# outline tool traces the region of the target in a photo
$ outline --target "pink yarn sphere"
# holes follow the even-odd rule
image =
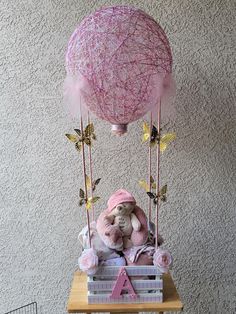
[[[110,122],[113,126],[113,130],[118,129],[121,134],[126,132],[127,124],[140,118],[156,105],[159,98],[165,93],[166,87],[170,81],[172,66],[172,56],[168,40],[161,26],[151,17],[142,10],[127,6],[103,7],[85,18],[76,29],[70,39],[66,55],[66,62],[67,78],[65,84],[65,92],[72,114],[78,114],[81,104],[100,118]]]

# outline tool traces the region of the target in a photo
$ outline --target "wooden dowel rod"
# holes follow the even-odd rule
[[[85,197],[86,201],[88,198],[88,194],[86,180],[86,168],[85,155],[84,142],[82,142],[82,159],[83,171],[84,183]],[[87,208],[86,209],[86,214],[88,229],[89,243],[90,249],[91,247],[91,242],[90,225],[90,221],[89,212]],[[81,132],[83,135],[83,120],[82,115],[81,113],[80,124]]]
[[[152,167],[151,169],[152,157],[151,143],[149,140],[148,155],[148,181],[149,189],[150,193],[152,189],[151,179],[151,175]],[[151,198],[148,198],[148,217],[149,227],[152,217],[152,202]],[[153,125],[152,118],[152,112],[150,112],[150,139],[151,141],[152,127],[152,123]]]
[[[92,199],[93,197],[93,188],[92,184],[93,180],[93,171],[92,158],[92,154],[91,145],[88,146],[89,163],[90,178],[91,182],[90,191]],[[91,203],[92,214],[92,218],[93,222],[95,218],[94,208],[94,204],[92,203]],[[88,111],[87,118],[88,124],[90,124],[90,115]]]
[[[159,196],[160,182],[159,183],[160,179],[160,140],[159,138],[157,145],[156,167],[156,173],[157,171],[156,180],[156,193],[157,197],[156,206],[156,243],[155,242],[156,250],[158,247],[158,236],[159,230],[158,226],[159,216],[160,198]],[[160,132],[161,114],[161,100],[160,100],[157,105],[157,110],[158,114],[157,119],[157,126],[158,136],[160,136]]]

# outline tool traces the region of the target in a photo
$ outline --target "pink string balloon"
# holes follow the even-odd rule
[[[98,117],[110,122],[115,133],[122,134],[126,132],[128,124],[140,118],[155,107],[159,98],[168,93],[169,88],[172,84],[171,74],[172,70],[172,55],[168,40],[161,26],[151,17],[142,10],[128,6],[103,7],[85,18],[76,29],[70,38],[66,55],[66,63],[67,77],[65,81],[65,95],[71,114],[75,117],[80,111],[81,105],[91,111]]]

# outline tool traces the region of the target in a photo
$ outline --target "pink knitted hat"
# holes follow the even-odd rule
[[[135,199],[129,192],[124,189],[119,189],[113,194],[112,195],[109,199],[107,204],[108,206],[108,210],[109,212],[119,204],[123,203],[124,202],[130,202],[136,204],[136,200]]]

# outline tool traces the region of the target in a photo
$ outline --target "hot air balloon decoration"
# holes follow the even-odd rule
[[[167,198],[167,184],[160,185],[160,155],[175,138],[175,133],[162,134],[161,123],[161,108],[165,107],[169,94],[173,92],[174,83],[172,76],[172,56],[170,46],[166,34],[160,25],[150,16],[142,10],[128,6],[113,6],[99,9],[85,18],[76,28],[69,41],[66,54],[66,77],[64,87],[65,101],[71,116],[79,118],[80,126],[75,128],[73,134],[66,134],[67,138],[74,144],[77,151],[82,154],[82,162],[84,185],[79,191],[79,205],[86,209],[87,225],[80,235],[83,242],[83,252],[79,259],[79,265],[81,270],[93,279],[88,284],[88,303],[125,303],[162,302],[162,274],[168,270],[172,260],[171,255],[165,250],[158,248],[162,241],[159,235],[158,221],[161,202],[165,202]],[[144,223],[148,232],[143,244],[152,242],[147,249],[152,258],[151,264],[144,268],[140,264],[129,266],[130,260],[121,256],[116,252],[127,248],[126,243],[122,241],[125,232],[119,220],[110,215],[100,216],[95,223],[94,205],[101,197],[93,195],[101,179],[93,180],[92,145],[96,141],[95,128],[92,119],[93,115],[110,123],[112,127],[112,132],[119,136],[127,133],[127,125],[143,117],[148,113],[150,117],[149,123],[145,121],[143,125],[141,145],[148,143],[147,149],[148,155],[147,180],[140,180],[139,183],[145,190],[148,202],[148,220],[142,208],[137,209],[135,201],[131,194],[122,189],[118,191],[108,201],[108,211],[110,205],[116,206],[117,198],[123,195],[127,202],[132,204],[130,220],[132,231],[139,232]],[[110,226],[109,232],[104,232],[105,236],[121,240],[119,249],[108,245],[102,234],[100,227],[103,223]],[[104,263],[101,246],[106,245],[105,253],[118,254],[119,266]],[[152,154],[153,148],[156,152],[156,179],[152,175]],[[144,296],[135,288],[143,286],[147,290],[151,290]],[[105,277],[117,275],[117,279],[112,283]],[[153,285],[153,280],[146,280],[150,275],[154,275],[158,280]],[[95,288],[99,290],[100,284],[105,293],[93,293]],[[155,210],[155,223],[152,222],[152,210],[153,206]],[[141,283],[138,278],[133,281],[134,276],[144,276]],[[140,215],[146,218],[141,223]],[[92,212],[92,222],[90,222],[90,212]],[[95,250],[99,242],[100,250]],[[128,294],[122,291],[128,289]],[[132,235],[129,239],[132,244]],[[95,241],[96,236],[100,237]]]
[[[126,133],[128,124],[141,118],[150,110],[155,110],[158,99],[165,97],[171,89],[173,83],[171,75],[172,69],[172,54],[166,34],[156,21],[142,10],[126,6],[115,6],[102,8],[84,19],[75,30],[70,38],[66,55],[66,65],[67,77],[65,81],[65,96],[71,115],[75,116],[82,110],[89,110],[99,118],[111,123],[113,132],[119,135]]]

